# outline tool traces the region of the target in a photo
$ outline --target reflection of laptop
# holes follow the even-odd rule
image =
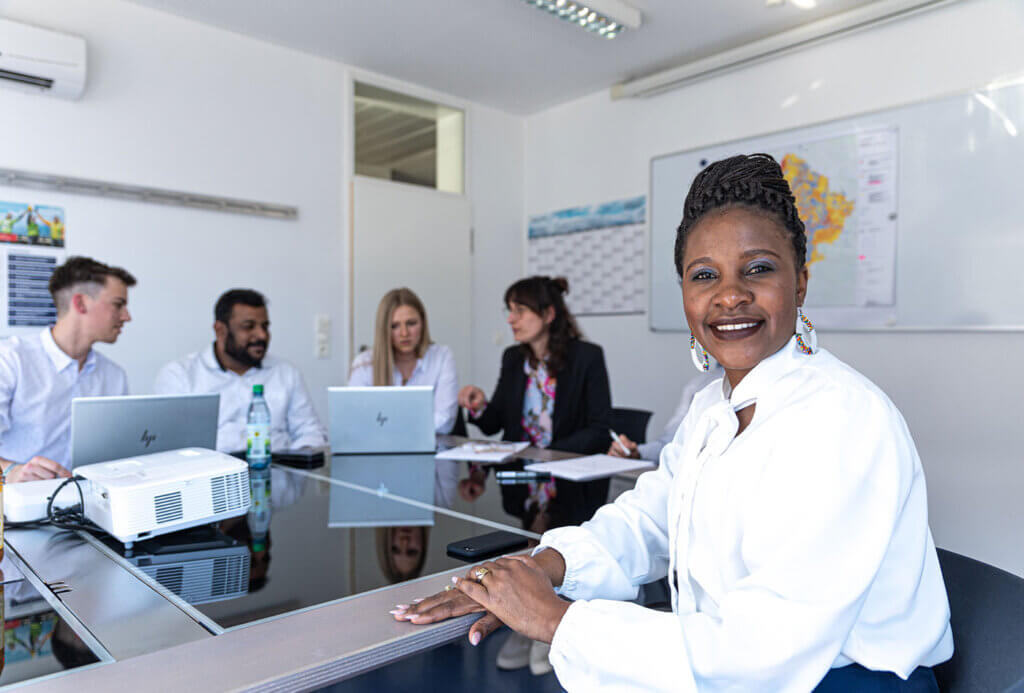
[[[433,400],[433,388],[428,386],[382,387],[328,387],[331,452],[337,454],[372,453],[435,452]]]
[[[72,400],[71,423],[71,457],[72,467],[189,447],[215,449],[218,423],[219,394],[188,394],[184,395],[154,395],[76,398]]]
[[[328,522],[329,527],[433,526],[434,514],[430,506],[434,503],[435,465],[434,453],[413,453],[415,454],[374,455],[372,464],[366,464],[367,457],[363,455],[334,455],[331,461],[330,471],[331,479],[345,482],[360,488],[332,484],[330,488]],[[375,492],[383,487],[390,494],[418,502],[414,504],[381,497]]]

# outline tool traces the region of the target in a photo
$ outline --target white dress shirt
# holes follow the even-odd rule
[[[212,346],[167,364],[157,374],[154,390],[158,394],[185,394],[220,393],[217,447],[220,451],[231,452],[245,449],[247,416],[253,395],[253,385],[262,383],[271,418],[271,450],[284,450],[305,447],[321,447],[327,444],[326,433],[310,400],[306,386],[298,369],[286,362],[268,355],[263,359],[261,367],[252,367],[241,375],[220,366]]]
[[[932,666],[948,659],[953,650],[946,593],[928,524],[925,482],[920,461],[902,416],[889,399],[868,380],[822,349],[810,357],[799,352],[793,341],[754,368],[730,394],[727,383],[710,385],[698,394],[673,443],[663,450],[660,467],[639,477],[637,487],[598,511],[589,523],[548,531],[540,542],[561,552],[568,567],[560,593],[573,600],[554,636],[549,657],[561,683],[570,691],[616,690],[661,691],[810,691],[832,668],[855,662],[869,669],[891,671],[905,678],[919,665]],[[669,575],[673,612],[658,612],[624,601],[636,597],[637,586]],[[735,411],[756,402],[753,420],[740,436]]]
[[[450,433],[455,423],[458,406],[458,388],[455,361],[450,349],[446,346],[438,344],[431,344],[422,358],[418,359],[412,375],[404,385],[411,386],[432,386],[434,390],[434,412],[435,432],[445,434]],[[359,353],[353,361],[348,386],[373,386],[372,351],[368,350]],[[393,375],[393,386],[403,386],[402,375],[396,366]]]
[[[95,350],[90,351],[82,368],[56,345],[49,326],[37,334],[23,337],[15,336],[0,340],[0,457],[20,463],[26,462],[36,455],[47,457],[70,469],[71,463],[70,447],[71,399],[77,397],[127,395],[129,390],[124,369]]]
[[[682,392],[680,401],[665,427],[661,436],[656,440],[638,445],[638,452],[642,459],[658,462],[662,449],[673,440],[677,431],[689,409],[694,396],[712,382],[721,378],[724,372],[720,365],[716,365],[706,373],[700,373],[686,384]]]

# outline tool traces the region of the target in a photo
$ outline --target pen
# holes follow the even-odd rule
[[[619,437],[619,436],[613,429],[609,429],[610,436],[614,442],[618,444],[620,448],[624,453],[627,457],[631,457],[632,453],[628,450]]]

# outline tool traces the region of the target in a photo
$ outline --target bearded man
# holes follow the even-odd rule
[[[219,297],[214,310],[215,340],[211,346],[165,365],[158,373],[154,389],[157,394],[187,394],[220,393],[217,449],[225,452],[244,451],[248,408],[252,399],[253,385],[262,384],[271,415],[271,450],[326,446],[326,434],[313,406],[301,374],[295,366],[267,354],[270,337],[270,324],[266,298],[253,289],[231,289]]]

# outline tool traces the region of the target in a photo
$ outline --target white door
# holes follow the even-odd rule
[[[353,185],[352,312],[352,355],[357,354],[363,346],[372,348],[375,317],[379,301],[388,290],[403,286],[412,289],[425,304],[432,341],[451,347],[456,361],[460,386],[466,383],[471,371],[470,315],[471,311],[471,205],[465,197],[422,187],[356,176]]]

